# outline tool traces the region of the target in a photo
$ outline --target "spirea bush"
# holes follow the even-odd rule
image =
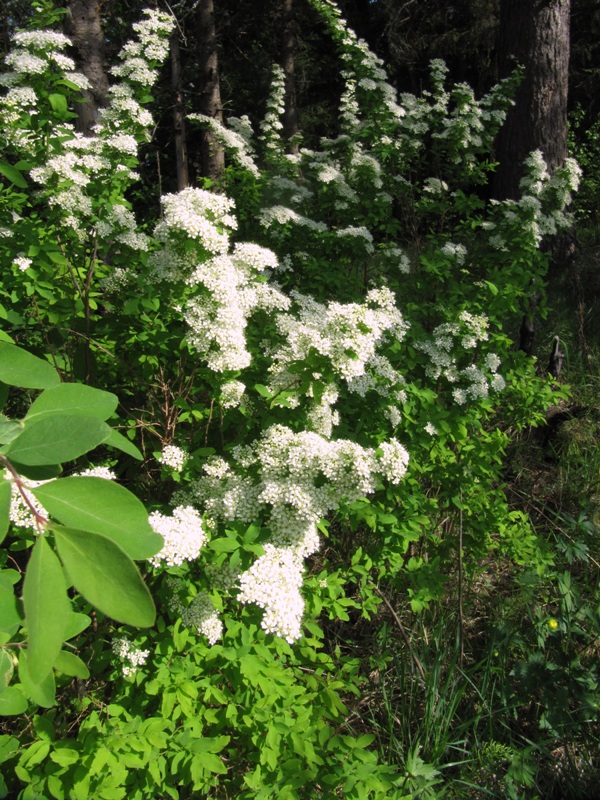
[[[347,726],[348,711],[363,682],[360,665],[327,638],[328,626],[378,613],[381,585],[401,589],[414,614],[456,590],[455,574],[473,575],[491,553],[543,571],[550,558],[525,515],[510,508],[502,488],[502,462],[511,430],[536,423],[561,393],[513,348],[510,325],[532,292],[542,290],[545,262],[539,248],[544,238],[569,223],[566,207],[578,180],[574,162],[549,176],[539,154],[531,154],[520,200],[486,203],[477,192],[491,169],[491,145],[509,107],[516,76],[477,101],[467,85],[447,86],[445,65],[432,61],[430,91],[397,97],[380,62],[346,26],[333,3],[310,0],[339,48],[346,86],[340,101],[339,136],[289,156],[280,135],[284,84],[278,70],[258,136],[244,118],[225,127],[194,114],[189,118],[213,128],[231,160],[220,192],[191,187],[162,197],[154,225],[139,226],[127,192],[137,179],[138,148],[149,140],[151,91],[175,21],[161,12],[147,11],[111,72],[116,80],[92,137],[76,132],[74,109],[87,82],[64,53],[68,39],[43,27],[51,11],[40,12],[33,31],[18,34],[1,76],[0,249],[0,321],[15,341],[50,359],[66,380],[118,388],[120,404],[113,420],[126,455],[136,439],[144,459],[141,468],[105,449],[103,438],[77,456],[79,472],[101,464],[145,501],[149,533],[163,542],[146,555],[145,578],[157,606],[156,625],[142,631],[113,622],[86,592],[64,599],[75,615],[94,613],[94,627],[67,637],[90,676],[64,670],[64,660],[49,663],[60,704],[36,689],[35,676],[4,681],[19,690],[29,717],[0,738],[4,796],[72,798],[231,796],[242,798],[407,798],[407,773],[378,763],[371,737]],[[31,550],[43,550],[58,576],[66,566],[60,531],[54,545],[32,521],[49,492],[27,483],[15,469],[16,498],[3,557],[5,581],[18,586]],[[8,622],[0,613],[3,658],[13,661],[20,618],[17,603]],[[4,425],[12,425],[33,399],[27,392],[9,396]]]

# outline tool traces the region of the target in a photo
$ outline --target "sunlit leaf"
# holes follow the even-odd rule
[[[36,466],[74,460],[92,449],[107,439],[111,429],[106,423],[94,418],[73,415],[55,414],[46,416],[27,425],[19,437],[11,442],[4,450],[8,457],[22,464]]]
[[[48,362],[37,357],[22,348],[4,341],[0,341],[0,381],[6,384],[27,388],[45,389],[60,384],[60,378],[57,372]]]
[[[94,606],[103,613],[117,621],[137,627],[149,627],[154,623],[155,611],[153,600],[134,563],[121,548],[108,538],[88,531],[81,531],[57,526],[54,531],[60,557],[76,589]]]
[[[56,480],[33,489],[32,493],[52,516],[67,527],[94,532],[113,540],[131,559],[140,560],[149,558],[163,547],[163,539],[149,525],[147,512],[142,502],[124,487],[112,481],[95,477],[70,477]]]
[[[50,671],[62,646],[70,610],[70,604],[67,594],[67,587],[62,567],[45,536],[39,536],[34,546],[27,568],[23,589],[23,599],[28,637],[28,662],[29,674],[34,682],[41,683]]]
[[[82,679],[85,679],[89,677],[89,670],[83,661],[76,655],[63,649],[59,654],[54,665],[55,669],[64,674]]]
[[[117,396],[111,393],[93,388],[84,384],[72,383],[64,383],[43,392],[32,404],[25,418],[26,424],[32,420],[51,414],[60,413],[93,417],[102,420],[108,419],[116,409],[118,402]]]

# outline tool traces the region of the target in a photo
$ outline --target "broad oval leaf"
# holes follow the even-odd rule
[[[28,666],[28,655],[27,650],[22,649],[19,656],[18,675],[25,695],[33,701],[44,708],[48,708],[54,705],[56,701],[56,692],[54,674],[52,670],[40,683],[34,681],[31,677]]]
[[[0,160],[0,174],[4,175],[9,181],[20,188],[27,188],[27,183],[20,171],[13,166],[6,162]]]
[[[34,546],[27,568],[23,589],[23,598],[28,637],[28,662],[29,674],[35,683],[41,683],[50,671],[62,647],[68,619],[71,610],[64,573],[61,565],[45,536],[39,536]]]
[[[60,384],[60,378],[55,369],[46,361],[35,356],[22,348],[4,341],[0,341],[0,380],[6,384],[27,388],[44,389]]]
[[[27,710],[28,702],[18,687],[8,687],[0,692],[0,715],[13,716],[22,714]]]
[[[68,619],[64,639],[66,641],[78,635],[90,625],[92,621],[90,617],[84,614],[72,611]]]
[[[53,667],[64,674],[82,679],[87,679],[90,673],[85,663],[77,655],[65,650],[61,650]]]
[[[143,456],[137,447],[131,441],[114,429],[111,429],[110,436],[106,439],[105,444],[114,448],[122,451],[138,460],[142,460]]]
[[[107,439],[111,429],[104,421],[93,418],[74,415],[55,414],[44,417],[27,425],[21,434],[3,450],[8,457],[24,465],[38,466],[73,460],[91,450]]]
[[[22,432],[23,428],[22,424],[18,421],[3,419],[0,423],[0,444],[7,444],[18,436]]]
[[[13,633],[20,627],[21,621],[18,611],[16,598],[13,589],[3,584],[0,587],[0,631],[5,631]]]
[[[153,600],[134,563],[121,548],[108,538],[95,533],[56,526],[54,533],[60,557],[75,587],[85,599],[103,613],[117,621],[137,627],[150,627],[155,621],[155,610]]]
[[[48,481],[59,476],[62,472],[62,465],[58,464],[48,465],[42,465],[36,466],[21,464],[16,460],[11,458],[12,465],[18,474],[34,481]]]
[[[64,383],[46,390],[33,402],[25,418],[26,425],[31,421],[50,414],[63,413],[96,418],[102,420],[108,419],[114,412],[118,404],[118,397],[112,393],[90,387],[84,384],[72,383]]]
[[[11,500],[11,485],[9,481],[4,480],[0,473],[0,544],[4,539],[8,531],[10,523],[10,518],[9,516]]]
[[[53,93],[48,96],[48,98],[53,111],[63,114],[68,110],[68,106],[66,97],[63,94]]]
[[[141,501],[124,487],[112,481],[91,476],[62,478],[33,489],[32,493],[52,516],[67,527],[94,532],[112,540],[133,560],[143,560],[155,555],[163,546],[163,538],[153,530],[148,521],[148,513]]]

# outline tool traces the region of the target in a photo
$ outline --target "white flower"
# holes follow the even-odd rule
[[[110,468],[103,466],[97,466],[88,468],[78,473],[74,473],[74,475],[82,477],[96,477],[108,480],[116,480],[116,475]]]
[[[131,641],[125,637],[120,637],[113,640],[112,645],[113,653],[126,662],[122,667],[123,676],[130,676],[136,673],[139,667],[146,663],[147,658],[150,654],[150,650],[144,650],[135,647]]]
[[[32,259],[26,257],[21,253],[13,260],[13,264],[18,267],[20,271],[24,272],[30,267],[32,263]]]
[[[189,454],[183,449],[175,445],[166,445],[163,449],[161,454],[158,458],[159,463],[170,467],[180,473],[189,458]]]
[[[153,529],[164,538],[164,545],[160,552],[149,559],[151,564],[156,567],[161,566],[163,562],[168,566],[180,566],[186,561],[191,561],[197,558],[208,538],[204,528],[202,519],[196,510],[190,506],[175,508],[171,517],[164,516],[158,512],[152,512],[149,517],[149,522]]]
[[[210,645],[214,644],[222,637],[223,629],[223,624],[208,594],[204,592],[200,592],[194,599],[189,606],[185,607],[181,601],[175,596],[170,606],[181,615],[181,619],[184,626],[194,628],[201,634],[206,636]]]
[[[235,407],[239,406],[246,389],[245,385],[239,381],[232,380],[224,384],[221,388],[221,404],[224,408],[231,407]]]

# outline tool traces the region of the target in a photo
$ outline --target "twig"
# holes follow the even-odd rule
[[[412,648],[409,637],[396,612],[390,603],[387,598],[375,584],[371,583],[371,585],[382,599],[386,605],[398,627],[411,655],[420,675],[422,680],[425,681],[425,675],[423,667],[418,657]]]

